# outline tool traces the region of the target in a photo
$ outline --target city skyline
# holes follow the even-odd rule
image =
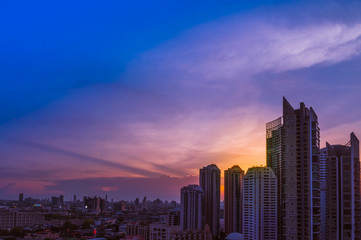
[[[0,17],[5,23],[1,28],[6,37],[0,40],[1,81],[0,96],[0,199],[17,199],[20,192],[35,198],[62,194],[69,200],[75,194],[79,196],[97,195],[117,199],[133,199],[144,196],[179,201],[179,188],[198,183],[198,169],[213,163],[221,169],[221,192],[223,192],[223,171],[237,164],[245,171],[252,166],[266,165],[266,123],[282,114],[280,104],[284,95],[294,107],[298,102],[305,102],[317,111],[321,132],[321,148],[326,147],[326,141],[335,144],[347,144],[347,133],[354,132],[356,136],[361,136],[361,113],[354,105],[361,101],[360,89],[361,61],[361,3],[355,1],[311,3],[299,1],[259,1],[252,3],[192,3],[193,9],[185,9],[182,3],[144,3],[137,7],[135,3],[112,3],[77,2],[49,3],[41,1],[37,4],[25,3],[21,6],[9,2],[5,3]]]

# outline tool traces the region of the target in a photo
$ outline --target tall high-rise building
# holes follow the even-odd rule
[[[351,133],[350,140],[346,145],[331,145],[327,143],[327,209],[327,238],[325,239],[331,240],[335,239],[340,240],[357,240],[361,239],[360,204],[360,170],[359,147],[359,141],[353,132]]]
[[[243,183],[244,171],[237,165],[224,171],[224,211],[225,233],[228,234],[235,232],[242,233],[242,219],[243,211],[242,213],[243,205]]]
[[[319,159],[319,147],[320,139],[318,121],[318,117],[312,108],[306,108],[304,103],[300,103],[300,109],[294,109],[284,97],[283,99],[283,125],[280,118],[268,124],[267,125],[267,136],[267,166],[272,168],[278,180],[279,211],[278,228],[278,239],[286,240],[305,239],[319,239],[320,235],[320,204]]]
[[[245,240],[277,240],[277,179],[274,173],[270,167],[251,167],[247,172],[243,179],[244,184],[243,189],[243,235]]]
[[[282,174],[281,170],[282,152],[282,117],[277,118],[277,119],[266,124],[266,153],[267,167],[271,167],[276,176],[278,185],[277,190],[277,211],[278,218],[277,223],[278,235],[278,239],[282,239],[282,218],[281,220],[282,212],[282,205],[281,201],[282,199],[281,190]]]
[[[320,205],[321,220],[320,229],[320,240],[326,240],[327,238],[327,148],[320,149],[319,158],[320,180],[320,196],[321,194]]]
[[[200,186],[204,191],[204,214],[205,224],[209,225],[210,230],[213,236],[219,236],[220,224],[220,170],[215,164],[211,164],[206,167],[203,167],[200,171],[199,180]]]
[[[196,229],[202,230],[204,227],[203,205],[204,197],[204,191],[200,186],[196,185],[189,185],[181,188],[181,213],[180,220],[181,230],[198,230]]]

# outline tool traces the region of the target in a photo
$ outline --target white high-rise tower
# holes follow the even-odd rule
[[[277,240],[277,179],[274,173],[270,167],[251,167],[247,172],[243,179],[243,234],[245,240]]]

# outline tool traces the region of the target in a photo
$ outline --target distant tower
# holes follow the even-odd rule
[[[143,210],[147,210],[148,209],[146,196],[144,196],[142,203],[142,208]]]
[[[74,194],[73,198],[73,202],[76,202],[76,195]]]
[[[205,224],[209,225],[211,233],[217,237],[219,236],[220,224],[219,219],[220,221],[220,174],[220,170],[215,164],[211,164],[201,169],[200,170],[199,180],[200,186],[204,191],[204,208]]]
[[[135,203],[135,210],[138,211],[140,209],[139,204],[139,198],[136,198]]]
[[[24,199],[24,195],[25,194],[21,193],[19,195],[19,202],[22,203]]]
[[[228,234],[236,232],[242,233],[242,217],[243,211],[242,213],[243,203],[243,183],[244,171],[237,165],[224,171],[224,210],[225,218],[224,216],[225,226],[225,233]]]
[[[52,205],[56,205],[59,204],[59,198],[54,196],[53,197],[52,195],[51,200]]]
[[[189,185],[182,188],[181,191],[181,213],[180,220],[181,230],[203,230],[204,226],[203,207],[202,207],[204,195],[203,189],[197,185]]]
[[[277,240],[277,179],[271,168],[267,167],[251,167],[247,172],[243,179],[244,183],[243,196],[243,202],[244,206],[243,213],[243,234],[245,240]]]
[[[353,132],[351,133],[350,140],[346,145],[331,145],[327,143],[327,209],[327,239],[330,240],[336,239],[341,240],[360,240],[361,238],[360,226],[361,228],[360,215],[361,208],[360,203],[360,170],[359,147],[359,141]]]
[[[59,201],[61,204],[64,203],[64,195],[60,195],[59,200]]]

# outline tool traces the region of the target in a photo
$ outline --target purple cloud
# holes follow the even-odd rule
[[[148,191],[151,197],[166,197],[168,192],[172,199],[177,199],[179,187],[194,182],[196,178],[184,176],[198,174],[198,169],[210,163],[217,163],[222,170],[236,164],[244,168],[265,163],[265,123],[280,116],[282,96],[286,96],[296,107],[299,100],[314,107],[320,118],[322,141],[339,142],[352,131],[360,135],[361,112],[354,109],[354,103],[361,101],[359,77],[361,57],[361,20],[356,10],[361,8],[357,3],[337,10],[337,3],[326,6],[323,14],[317,14],[317,10],[310,6],[297,9],[288,5],[266,9],[260,9],[241,16],[233,16],[202,24],[163,44],[142,54],[130,64],[120,80],[128,85],[118,83],[98,84],[73,90],[66,96],[33,113],[3,125],[1,130],[0,155],[4,161],[0,176],[4,188],[18,176],[23,183],[27,179],[37,185],[37,193],[60,192],[72,194],[83,189],[83,194],[114,192],[114,197],[124,197],[121,192],[129,192],[132,198]],[[162,184],[166,184],[159,189],[151,188]],[[333,12],[337,12],[337,18],[333,18]],[[86,187],[89,182],[94,188]],[[36,172],[40,167],[44,172]]]

